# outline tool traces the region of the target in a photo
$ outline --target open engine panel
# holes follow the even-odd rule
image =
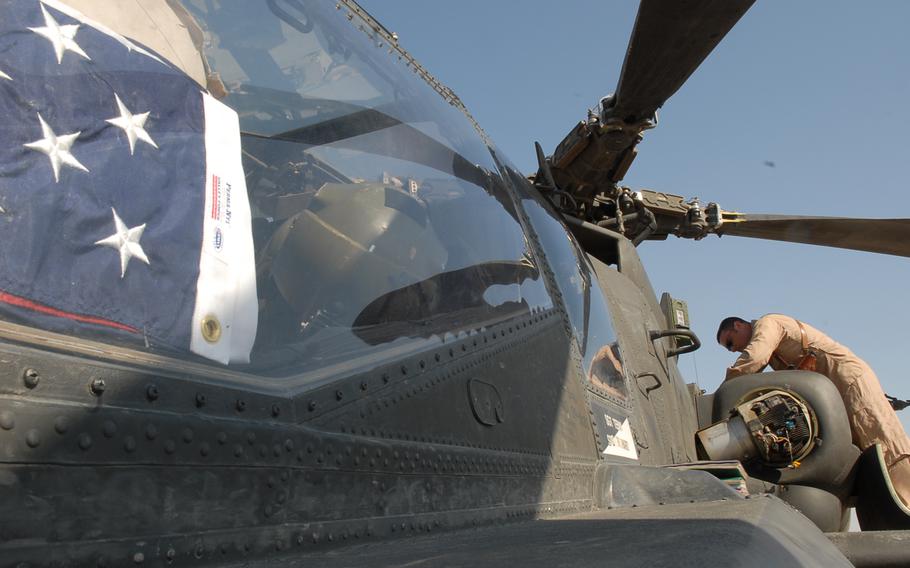
[[[813,450],[818,433],[818,422],[814,412],[806,402],[794,394],[775,389],[765,392],[761,391],[753,392],[732,410],[729,418],[697,432],[699,448],[710,460],[739,460],[744,462],[755,459],[773,467],[799,467],[799,463]]]

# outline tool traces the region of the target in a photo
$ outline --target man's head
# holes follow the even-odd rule
[[[739,317],[731,316],[722,320],[718,328],[716,339],[719,344],[730,351],[742,352],[751,340],[752,334],[752,327],[751,323]]]

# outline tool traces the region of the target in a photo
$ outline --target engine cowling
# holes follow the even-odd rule
[[[822,375],[806,371],[781,371],[738,377],[722,384],[713,396],[712,425],[697,432],[697,446],[702,457],[713,460],[740,460],[750,476],[773,484],[779,496],[801,511],[824,531],[843,530],[848,519],[846,503],[852,491],[854,469],[861,451],[853,445],[850,426],[840,394],[832,382]]]

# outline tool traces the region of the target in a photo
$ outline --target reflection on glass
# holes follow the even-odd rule
[[[439,176],[439,172],[422,164],[372,156],[360,161],[358,153],[321,146],[318,153],[333,165],[316,158],[317,151],[272,182],[265,174],[249,187],[254,215],[261,308],[259,333],[253,355],[254,369],[276,373],[292,364],[316,367],[404,338],[428,339],[450,331],[465,330],[507,317],[552,305],[519,224],[500,203],[507,196],[501,185],[486,190],[459,178]],[[253,139],[246,148],[265,159],[274,145],[278,154],[290,143]],[[300,181],[298,188],[278,186],[286,177]],[[371,166],[378,172],[370,182],[363,178]],[[256,166],[248,168],[255,179]]]
[[[602,290],[588,264],[584,263],[584,267],[594,284],[590,294],[587,341],[587,347],[584,354],[584,367],[588,372],[589,379],[593,385],[601,388],[609,394],[623,401],[628,401],[628,392],[623,371],[622,357],[611,315]]]
[[[628,401],[628,391],[625,381],[622,359],[611,315],[602,291],[584,254],[569,236],[561,223],[552,212],[536,201],[523,198],[522,203],[544,248],[548,261],[552,267],[581,351],[583,368],[590,383],[621,401]]]
[[[193,0],[184,3],[201,22],[207,38],[205,54],[210,72],[224,86],[224,101],[240,113],[245,169],[252,210],[260,308],[259,329],[249,370],[269,374],[299,373],[366,356],[381,356],[385,349],[417,349],[447,333],[471,330],[504,318],[552,306],[503,179],[495,173],[489,151],[466,117],[444,101],[428,85],[332,5],[300,2],[216,3]]]
[[[552,212],[536,201],[525,199],[522,203],[539,238],[560,290],[580,349],[584,356],[587,344],[588,319],[590,314],[590,276],[580,257],[581,253],[561,223]]]
[[[625,400],[628,394],[626,388],[622,361],[618,343],[604,345],[594,356],[589,369],[588,377],[592,384],[615,397]]]
[[[362,113],[348,122],[362,129],[371,113],[391,118],[451,147],[471,162],[492,170],[493,164],[489,152],[468,120],[442,98],[357,18],[350,18],[332,2],[305,2],[297,0],[231,2],[206,0],[184,0],[185,8],[198,22],[205,34],[205,57],[211,83],[220,84],[227,96],[225,101],[241,113],[241,129],[254,134],[271,137],[297,129]]]

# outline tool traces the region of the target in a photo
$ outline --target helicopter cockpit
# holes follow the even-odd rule
[[[498,156],[449,91],[434,82],[418,65],[339,5],[283,0],[249,3],[168,0],[145,7],[150,26],[127,30],[131,39],[149,47],[237,114],[253,249],[258,320],[248,362],[232,358],[230,368],[255,375],[282,376],[327,372],[337,364],[349,368],[385,349],[397,355],[425,347],[453,330],[469,334],[503,318],[553,308],[553,301],[523,223],[555,223],[553,215],[527,199],[529,220],[516,210],[525,188],[515,188],[519,174]],[[115,34],[132,25],[132,4],[112,6],[85,0],[42,9],[62,23],[74,18]],[[146,329],[140,334],[100,331],[89,324],[58,331],[52,324],[47,329],[179,358],[188,363],[210,363],[159,339]],[[576,267],[569,285],[580,298],[590,290],[577,256],[571,253],[566,261]],[[0,319],[30,325],[29,316],[9,305],[0,312]],[[221,331],[211,320],[199,323],[207,341],[217,341]],[[156,121],[170,109],[151,110],[146,127],[154,139]],[[133,265],[120,276],[124,281],[145,268]],[[585,305],[573,309],[581,323]],[[135,154],[147,151],[139,141]]]
[[[250,362],[252,372],[285,374],[290,369],[321,367],[361,357],[388,343],[417,346],[457,322],[465,332],[501,316],[552,305],[494,160],[464,115],[427,92],[428,85],[367,31],[354,29],[347,17],[332,6],[286,2],[259,4],[227,4],[212,10],[211,4],[188,2],[186,10],[205,25],[207,67],[225,89],[224,101],[238,112],[242,137],[244,168],[251,207],[260,307],[259,329]],[[232,32],[254,19],[260,33],[240,36]],[[360,41],[340,47],[339,35],[353,35]]]

